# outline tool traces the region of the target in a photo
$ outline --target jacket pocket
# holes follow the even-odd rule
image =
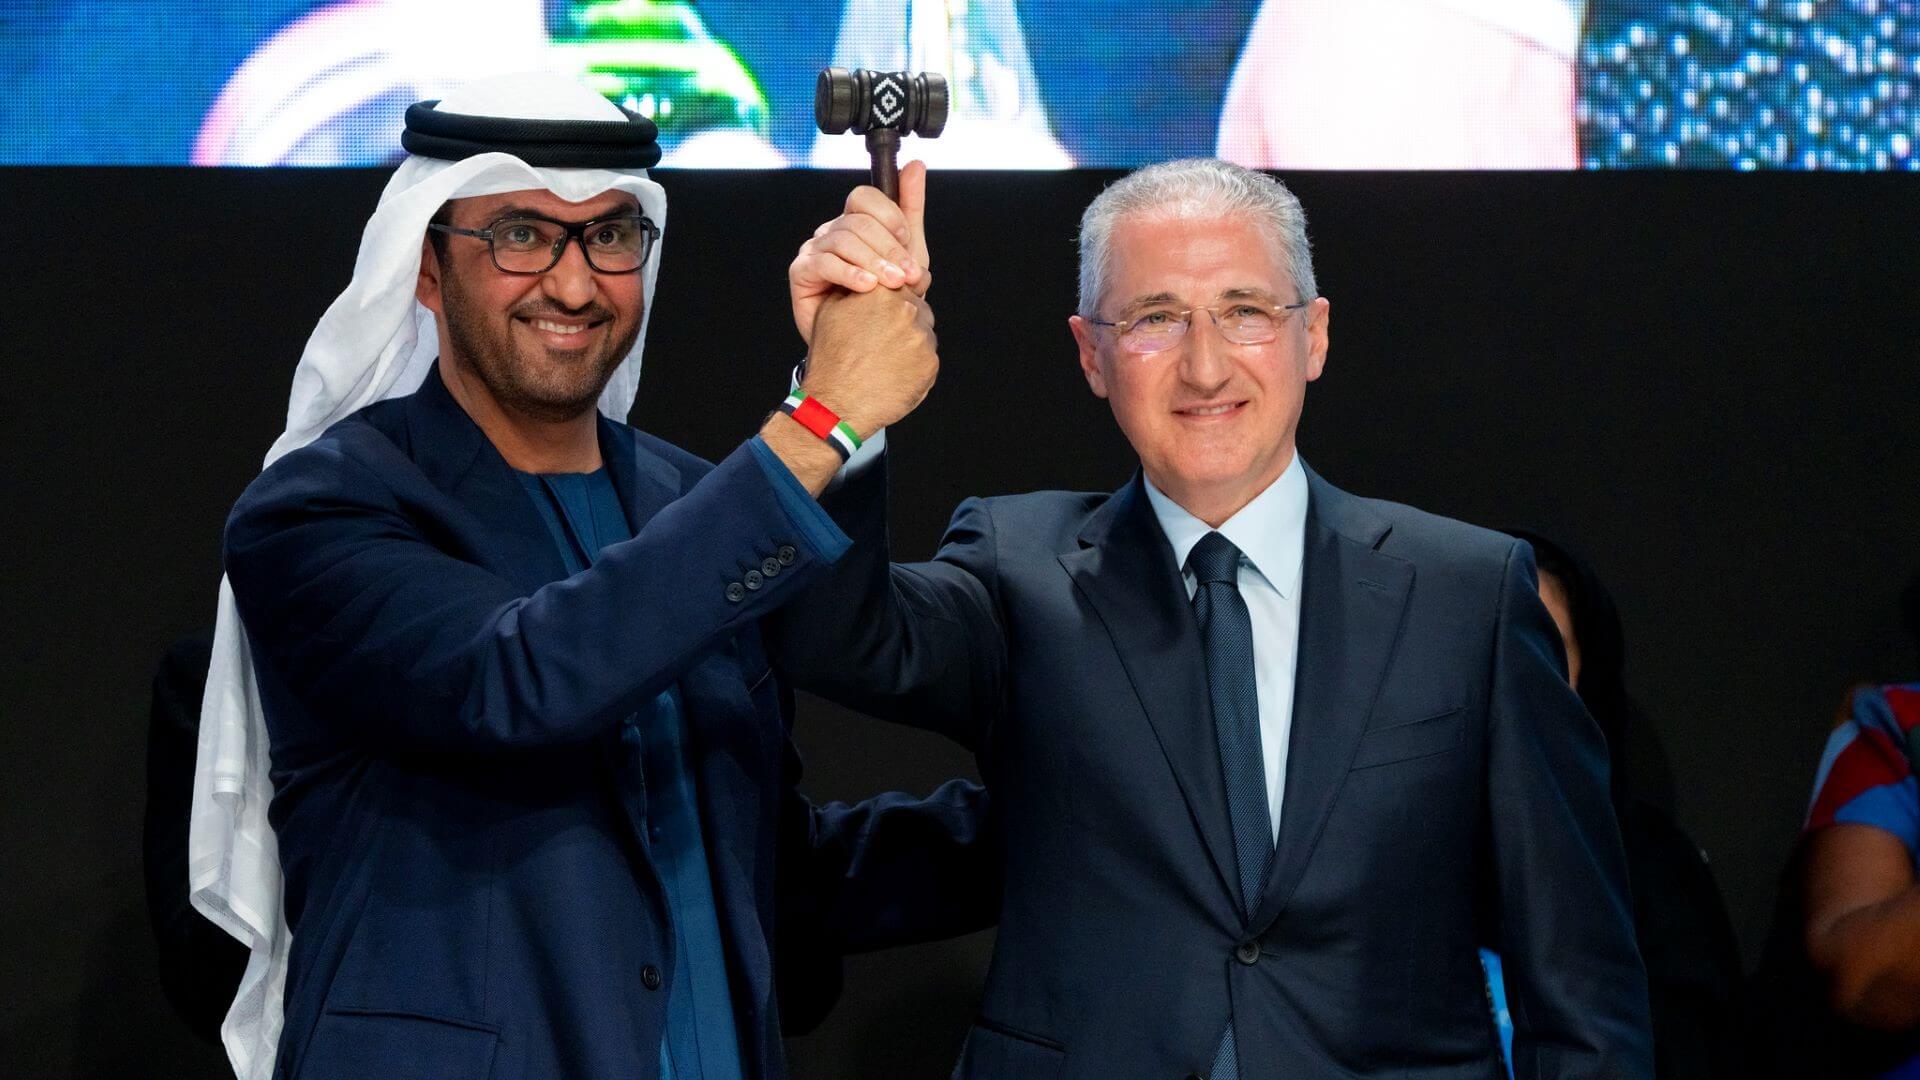
[[[1057,1077],[1064,1067],[1065,1048],[1056,1041],[1016,1030],[982,1017],[969,1030],[954,1074],[955,1080],[1034,1080]]]
[[[300,1064],[301,1080],[329,1080],[366,1077],[381,1080],[486,1080],[490,1075],[498,1034],[491,1026],[401,1012],[337,1008],[322,1013]]]
[[[1466,709],[1461,707],[1422,720],[1369,731],[1361,739],[1351,768],[1357,770],[1443,753],[1458,747],[1465,727]]]

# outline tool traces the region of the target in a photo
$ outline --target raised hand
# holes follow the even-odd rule
[[[825,297],[818,310],[803,389],[840,415],[863,439],[901,419],[922,402],[937,376],[938,361],[933,312],[924,299],[909,288],[874,288],[864,292],[841,292]]]
[[[938,362],[933,313],[924,299],[909,288],[874,287],[865,292],[834,291],[819,302],[803,389],[854,429],[863,440],[912,411],[924,399],[937,374]],[[773,413],[759,434],[803,486],[816,495],[823,491],[841,464],[839,454],[784,412]]]
[[[821,226],[801,248],[789,268],[789,285],[795,323],[804,341],[811,345],[815,321],[823,300],[838,289],[860,294],[879,288],[907,289],[924,298],[932,280],[924,231],[926,176],[924,162],[910,162],[900,172],[900,203],[896,205],[873,186],[859,186],[850,193],[841,216]]]

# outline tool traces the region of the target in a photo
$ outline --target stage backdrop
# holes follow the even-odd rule
[[[1629,644],[1628,679],[1653,719],[1633,753],[1643,780],[1709,853],[1751,960],[1833,711],[1851,680],[1914,675],[1920,662],[1897,628],[1894,591],[1920,560],[1920,424],[1912,314],[1920,305],[1913,179],[1901,176],[1572,173],[1287,174],[1308,208],[1333,322],[1329,369],[1309,391],[1301,446],[1314,468],[1344,487],[1488,524],[1532,524],[1586,553],[1621,600]],[[0,1063],[9,1078],[218,1077],[219,1054],[185,1035],[160,998],[139,886],[143,746],[150,677],[165,646],[213,619],[222,518],[280,428],[289,380],[306,333],[340,287],[385,174],[378,170],[101,169],[0,170],[22,244],[0,266],[8,308],[0,435],[7,485],[0,543],[8,616],[0,630],[0,926]],[[968,495],[1049,487],[1112,489],[1129,479],[1129,451],[1077,372],[1069,334],[1077,211],[1114,173],[935,173],[930,213],[943,374],[926,406],[892,432],[898,550],[930,553],[954,504]],[[784,267],[795,244],[835,210],[854,177],[836,172],[662,172],[673,205],[636,423],[712,458],[729,452],[779,400],[799,348],[784,302]],[[844,1001],[823,1029],[791,1046],[801,1079],[945,1077],[980,985],[990,934],[853,960]],[[798,728],[813,796],[846,799],[893,787],[921,791],[973,767],[954,747],[806,701]],[[981,439],[982,417],[1021,440]]]
[[[953,117],[934,155],[965,167],[1032,169],[1131,165],[1175,155],[1215,151],[1248,165],[1293,168],[1920,168],[1920,0],[1226,0],[1208,5],[1158,0],[694,0],[0,0],[1,75],[12,90],[0,104],[0,161],[16,163],[377,164],[393,159],[401,107],[493,72],[544,68],[571,73],[660,125],[669,165],[747,168],[842,164],[859,154],[856,139],[820,139],[811,124],[814,77],[823,65],[942,72],[952,84]]]

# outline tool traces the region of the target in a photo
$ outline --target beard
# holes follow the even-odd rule
[[[594,408],[607,383],[631,351],[640,331],[641,315],[637,312],[623,324],[612,310],[596,303],[570,311],[547,299],[528,300],[505,314],[487,310],[466,292],[456,274],[443,271],[442,296],[448,339],[455,352],[503,408],[545,422],[569,421]],[[605,322],[602,345],[582,350],[553,349],[534,341],[515,340],[514,321],[551,316]]]

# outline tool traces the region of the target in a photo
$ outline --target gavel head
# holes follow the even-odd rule
[[[944,76],[936,73],[883,72],[829,68],[822,71],[816,83],[815,113],[821,132],[838,135],[849,130],[860,133],[883,129],[930,138],[939,136],[948,118],[948,84]]]

